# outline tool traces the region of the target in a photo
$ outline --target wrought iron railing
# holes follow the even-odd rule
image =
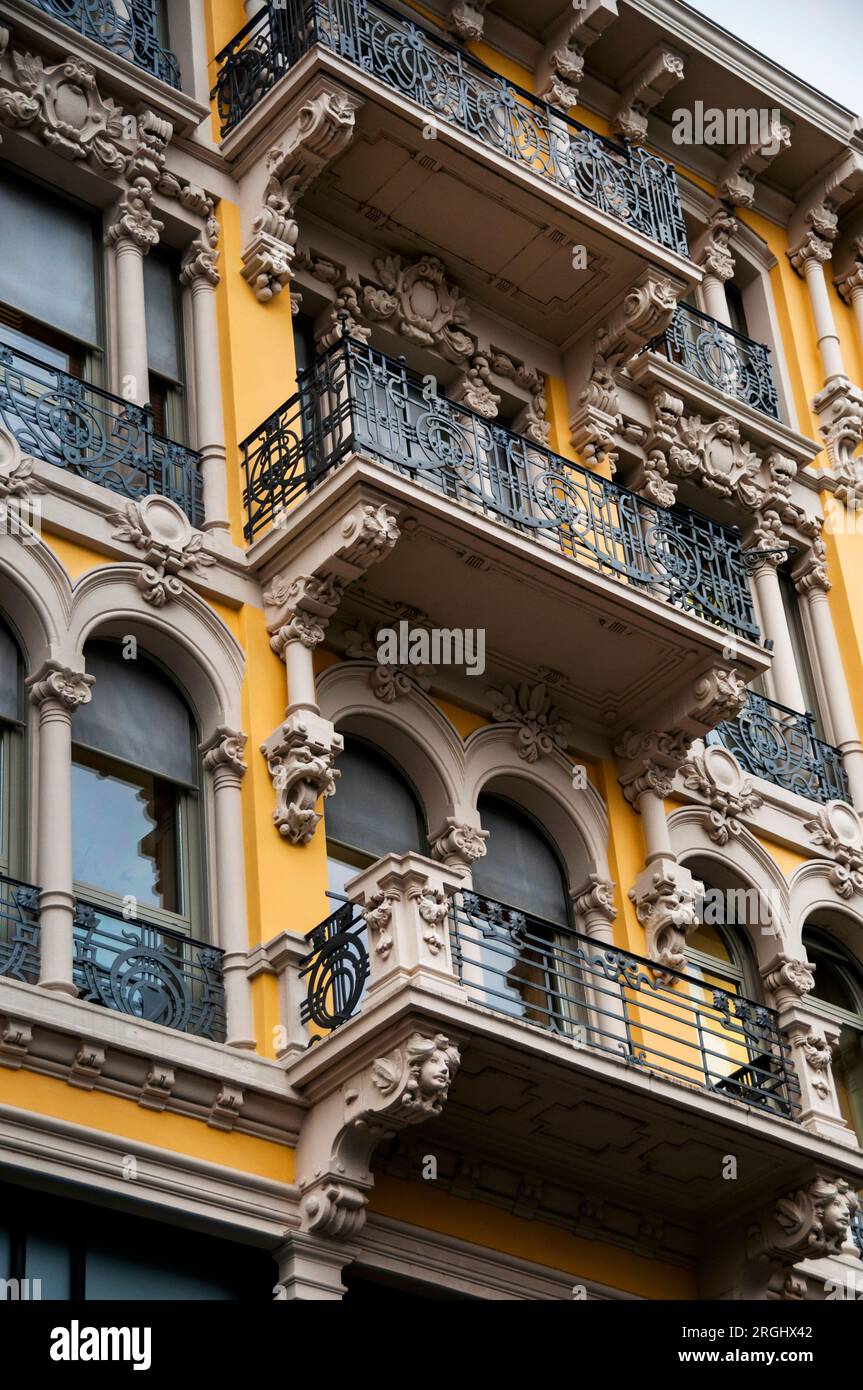
[[[16,349],[0,344],[0,423],[14,435],[23,451],[134,500],[151,492],[173,499],[186,513],[194,525],[200,526],[204,521],[203,486],[199,455],[189,448],[154,433],[152,410],[125,400]]]
[[[623,487],[561,457],[429,389],[428,382],[397,361],[350,339],[342,339],[298,378],[299,391],[242,443],[249,542],[270,522],[282,523],[291,505],[348,455],[356,451],[507,525],[608,576],[656,594],[672,604],[755,641],[759,637],[737,532],[691,510],[664,510]]]
[[[768,347],[752,340],[689,305],[680,304],[670,327],[648,345],[650,349],[660,351],[691,374],[721,391],[775,419],[779,419],[779,405]]]
[[[568,1039],[574,1045],[605,1052],[632,1065],[794,1119],[799,1109],[799,1088],[774,1011],[741,995],[737,983],[722,973],[721,966],[675,972],[551,922],[468,891],[453,895],[450,928],[454,968],[470,1002]],[[311,949],[300,970],[308,982],[301,1018],[325,1033],[337,1028],[359,1013],[370,968],[363,919],[358,907],[346,902],[307,937]]]
[[[860,1255],[863,1260],[863,1209],[861,1209],[861,1205],[857,1205],[852,1212],[851,1218],[850,1233]],[[863,1197],[858,1193],[858,1202],[863,1203]]]
[[[158,42],[157,0],[28,0],[38,9],[61,20],[81,34],[152,74],[175,88],[180,88],[180,72],[176,57]]]
[[[572,1040],[575,1045],[601,1050],[634,1066],[792,1118],[798,1110],[799,1088],[774,1011],[741,995],[735,981],[723,975],[721,968],[690,966],[686,973],[670,970],[566,928],[468,891],[454,894],[451,927],[453,957],[459,977],[471,1001]]]
[[[314,45],[322,45],[422,107],[430,115],[475,137],[486,147],[591,204],[671,250],[688,255],[686,233],[674,167],[639,147],[621,146],[601,136],[504,78],[469,54],[376,0],[290,0],[265,6],[217,56],[218,79],[212,93],[216,100],[225,136]]]
[[[0,978],[7,977],[34,984],[39,978],[39,933],[40,929],[39,890],[35,887],[0,874]]]
[[[814,716],[810,713],[800,713],[750,690],[744,710],[736,720],[720,724],[707,735],[707,743],[719,743],[734,753],[745,771],[812,800],[824,803],[836,799],[850,803],[850,790],[840,750],[816,737]]]
[[[130,1016],[217,1041],[225,1040],[225,1009],[222,950],[176,932],[79,899],[76,903],[74,923],[74,956],[73,979],[83,999]]]
[[[306,997],[301,1004],[301,1019],[323,1031],[332,1031],[357,1013],[364,994],[369,973],[369,963],[365,924],[359,910],[347,900],[305,937],[311,949],[300,965],[300,978],[307,978]]]

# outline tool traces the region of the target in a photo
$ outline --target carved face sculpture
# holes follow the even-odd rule
[[[447,1092],[451,1079],[450,1067],[447,1053],[441,1049],[436,1049],[434,1053],[421,1065],[419,1073],[419,1082],[422,1093],[427,1096]]]

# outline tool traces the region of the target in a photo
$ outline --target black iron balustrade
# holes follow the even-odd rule
[[[662,351],[669,360],[682,366],[687,372],[721,391],[775,419],[779,419],[779,405],[768,347],[752,340],[687,304],[680,304],[667,331],[648,345],[649,349]]]
[[[851,1213],[850,1233],[862,1260],[863,1258],[863,1211],[859,1204]],[[863,1198],[858,1193],[858,1202],[863,1202]]]
[[[648,960],[471,892],[454,894],[451,924],[453,959],[470,1001],[569,1039],[576,1045],[601,1050],[634,1066],[792,1118],[799,1112],[799,1086],[774,1011],[741,995],[735,982],[722,974],[721,967],[690,967],[686,973],[660,968]]]
[[[204,521],[203,486],[199,453],[154,433],[152,410],[125,400],[16,349],[0,344],[0,422],[14,435],[24,453],[39,458],[134,500],[152,492],[171,499],[181,507],[195,526],[200,526]]]
[[[736,720],[720,724],[708,734],[706,742],[722,745],[734,753],[745,771],[822,804],[834,799],[850,802],[850,792],[840,750],[816,737],[814,716],[810,713],[800,713],[750,690],[744,710]]]
[[[383,4],[366,0],[286,0],[286,4],[270,4],[251,20],[217,56],[218,79],[212,93],[217,101],[224,137],[314,45],[322,45],[421,106],[433,116],[475,137],[486,147],[591,204],[671,250],[688,256],[686,233],[674,167],[639,147],[622,146],[592,131],[524,89],[508,81],[470,55]]]
[[[359,909],[346,900],[326,919],[306,936],[311,949],[300,965],[300,977],[308,980],[306,997],[301,1006],[301,1020],[325,1031],[331,1031],[351,1018],[358,1010],[365,991],[369,973],[369,960],[365,937],[365,924]]]
[[[180,88],[180,71],[175,55],[159,43],[158,34],[157,0],[29,0],[35,7],[61,20],[81,34],[174,87]]]
[[[0,978],[7,977],[34,984],[39,978],[39,939],[40,925],[39,890],[35,887],[4,875],[0,875]]]
[[[755,641],[759,637],[737,532],[688,509],[669,511],[430,390],[427,380],[408,370],[404,364],[351,339],[342,339],[298,378],[299,392],[242,443],[249,542],[271,522],[282,522],[289,507],[350,453],[358,452],[501,521],[601,573],[657,595],[674,605]]]
[[[134,918],[125,918],[121,912],[77,900],[73,927],[74,947],[73,979],[83,999],[130,1016],[217,1041],[225,1040],[225,1005],[223,975],[223,953],[220,949],[163,927]]]

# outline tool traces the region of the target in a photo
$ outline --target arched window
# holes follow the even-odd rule
[[[409,852],[428,853],[428,848],[419,799],[410,783],[386,755],[359,738],[348,736],[345,740],[345,750],[337,757],[336,766],[340,773],[335,796],[326,802],[325,813],[329,874],[329,890],[334,895],[343,894],[346,883],[361,870],[385,855]]]
[[[0,617],[0,875],[15,875],[21,868],[25,819],[23,804],[23,726],[22,673],[19,647],[10,630]]]
[[[824,1015],[839,1030],[839,1044],[834,1057],[833,1072],[841,1114],[863,1144],[863,969],[828,930],[813,923],[803,931],[803,943],[809,960],[815,968],[815,984],[810,998]]]
[[[199,774],[196,729],[184,697],[162,669],[140,653],[128,660],[120,643],[100,641],[89,644],[85,652],[87,671],[96,678],[92,700],[77,711],[73,723],[73,874],[77,894],[90,903],[133,918],[197,936],[203,935]]]
[[[477,800],[482,827],[489,831],[486,855],[475,863],[473,874],[475,894],[468,897],[469,911],[458,925],[463,978],[469,990],[474,983],[481,984],[484,1004],[555,1031],[569,1032],[584,1016],[583,988],[566,928],[570,927],[570,905],[563,871],[556,849],[534,819],[507,799],[487,794]]]

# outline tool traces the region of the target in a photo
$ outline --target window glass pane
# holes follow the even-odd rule
[[[188,1257],[179,1259],[167,1250],[161,1258],[154,1254],[130,1256],[116,1248],[105,1247],[88,1250],[86,1264],[86,1299],[131,1301],[140,1299],[196,1301],[207,1300],[232,1300],[237,1298],[236,1281],[226,1260],[221,1272],[208,1260],[203,1259],[197,1264]]]
[[[96,678],[91,701],[76,712],[73,733],[76,744],[99,750],[133,765],[159,773],[173,781],[196,784],[197,776],[192,746],[192,727],[189,711],[181,695],[160,670],[139,655],[136,660],[124,660],[119,644],[89,644],[85,654],[87,671]]]
[[[144,259],[144,276],[146,299],[146,324],[149,366],[151,370],[175,382],[181,379],[179,344],[178,339],[177,268],[173,259],[151,251]]]
[[[18,652],[17,645],[5,625],[0,620],[0,716],[15,719],[19,714],[18,679]]]
[[[11,1231],[5,1220],[0,1219],[0,1279],[4,1280],[11,1277]]]
[[[806,639],[798,604],[798,599],[792,579],[787,573],[780,571],[779,576],[780,588],[789,634],[802,692],[806,705],[806,711],[815,715],[819,736],[821,731],[815,683],[806,643]]]
[[[96,345],[99,339],[93,220],[81,209],[36,185],[0,173],[0,276],[0,301],[81,341]]]
[[[34,334],[18,330],[0,322],[0,342],[9,346],[28,356],[37,358],[47,367],[56,368],[64,372],[69,372],[71,365],[71,354],[59,347],[48,344]],[[56,377],[49,371],[44,371],[34,364],[26,373],[37,380],[53,383]]]
[[[420,828],[420,811],[411,788],[390,761],[368,746],[356,740],[346,741],[346,747],[335,763],[341,773],[335,796],[326,802],[325,821],[328,841],[363,850],[376,859],[388,853],[423,852],[424,840]]]
[[[173,785],[148,773],[118,767],[97,756],[79,753],[73,766],[73,874],[75,881],[121,897],[132,895],[142,907],[158,907],[171,912],[181,912],[180,873],[179,793]]]
[[[508,904],[560,925],[569,925],[568,902],[560,864],[554,850],[534,822],[509,803],[493,797],[480,797],[478,805],[482,826],[490,832],[486,856],[476,862],[473,872],[473,880],[476,891],[495,900]]]

